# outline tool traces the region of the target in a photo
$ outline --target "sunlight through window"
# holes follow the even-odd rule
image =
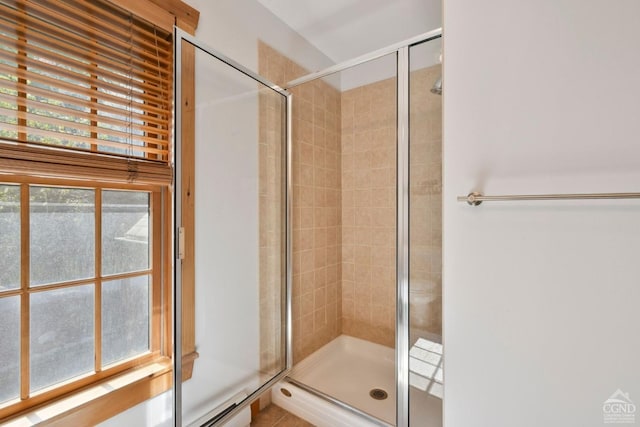
[[[410,385],[420,390],[427,392],[433,396],[442,399],[443,395],[443,345],[423,338],[419,338],[410,350]]]

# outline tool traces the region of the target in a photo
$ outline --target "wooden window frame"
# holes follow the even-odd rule
[[[182,98],[176,101],[182,104],[182,130],[181,175],[184,186],[176,197],[181,197],[182,215],[182,224],[177,224],[184,229],[185,240],[184,257],[181,261],[182,307],[182,380],[185,381],[191,378],[195,361],[198,357],[195,342],[195,198],[196,194],[195,167],[195,46],[188,44],[182,48],[182,81],[176,83],[182,85]],[[134,2],[127,0],[108,0],[112,3],[139,16],[164,29],[172,29],[174,25],[194,36],[199,22],[199,11],[179,0],[141,0]],[[168,230],[167,236],[173,236],[173,230]]]
[[[162,239],[163,194],[165,190],[160,186],[156,186],[122,183],[70,180],[9,175],[0,178],[0,184],[14,185],[20,189],[20,208],[21,274],[20,287],[0,292],[1,297],[21,296],[20,362],[21,370],[20,402],[7,402],[0,407],[0,418],[14,415],[105,379],[143,365],[155,362],[171,353],[163,339],[163,319],[170,315],[167,305],[163,303],[162,296],[167,292],[163,288],[164,269]],[[85,375],[55,384],[40,391],[30,392],[29,386],[30,301],[30,296],[36,293],[87,285],[92,283],[94,291],[94,373]],[[94,276],[79,280],[71,280],[50,284],[31,286],[29,270],[30,260],[30,187],[70,188],[94,191],[94,233],[95,255]],[[111,280],[143,276],[150,275],[150,347],[149,351],[103,368],[101,359],[102,353],[102,283]],[[106,275],[102,275],[102,193],[109,190],[120,191],[136,191],[149,193],[150,230],[150,264],[148,270]]]
[[[172,388],[172,364],[170,356],[172,351],[171,289],[171,265],[173,254],[169,243],[173,237],[172,216],[172,189],[170,185],[159,187],[147,184],[127,184],[128,189],[152,190],[163,197],[153,196],[152,209],[161,212],[162,224],[154,229],[153,238],[164,242],[160,256],[152,259],[160,259],[162,274],[160,287],[163,298],[160,309],[162,313],[160,326],[161,336],[152,338],[161,343],[154,357],[144,363],[118,365],[119,371],[103,379],[95,379],[90,383],[78,385],[58,398],[51,397],[34,408],[28,408],[8,421],[21,425],[34,417],[44,424],[53,426],[84,425],[95,425]],[[183,225],[186,236],[185,258],[182,262],[183,278],[183,340],[182,353],[183,381],[191,377],[194,362],[198,355],[195,351],[194,272],[194,203],[195,197],[194,174],[194,145],[195,113],[193,109],[195,94],[195,52],[186,52],[187,58],[182,74],[183,97],[179,102],[188,107],[183,115],[183,177],[188,185],[179,196],[183,201]],[[199,19],[199,12],[180,0],[108,0],[113,4],[168,31],[172,31],[174,25],[194,35]],[[12,160],[5,167],[0,163],[0,172],[13,174],[0,176],[0,181],[25,184],[33,178],[32,174],[38,174],[38,183],[61,183],[65,186],[117,188],[113,183],[122,181],[107,169],[92,173],[87,166],[83,179],[71,185],[65,178],[73,178],[73,174],[65,173],[65,167],[61,166],[55,172],[39,173],[37,161],[30,170],[28,163]],[[150,171],[145,177],[157,178],[157,171]]]

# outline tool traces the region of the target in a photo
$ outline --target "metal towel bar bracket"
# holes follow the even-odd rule
[[[557,194],[535,195],[513,195],[491,196],[486,196],[478,192],[472,192],[465,196],[456,197],[458,202],[467,202],[469,205],[476,206],[480,205],[483,201],[518,201],[541,200],[582,200],[605,199],[636,199],[640,198],[640,193],[597,193],[575,194]]]

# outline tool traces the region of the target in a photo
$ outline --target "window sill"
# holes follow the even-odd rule
[[[140,367],[135,368],[124,373],[100,382],[17,416],[2,424],[5,427],[20,427],[43,423],[49,426],[94,425],[159,394],[171,388],[172,384],[172,366],[170,358],[162,358]]]

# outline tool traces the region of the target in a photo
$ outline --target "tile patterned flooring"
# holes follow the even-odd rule
[[[257,416],[252,421],[250,427],[313,427],[313,425],[300,418],[273,404],[271,404],[257,414]]]

